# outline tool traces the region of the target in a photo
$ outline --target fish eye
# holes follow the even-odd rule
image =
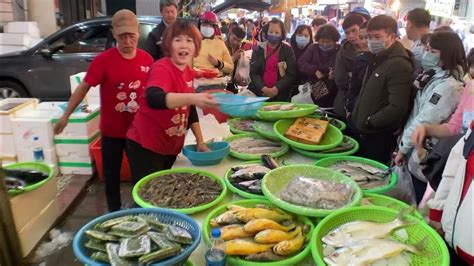
[[[332,232],[328,235],[333,236],[335,236],[335,234],[336,233]]]
[[[335,253],[331,256],[335,257],[338,257],[338,253]]]

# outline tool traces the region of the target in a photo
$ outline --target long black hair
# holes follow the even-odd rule
[[[461,40],[457,34],[453,32],[436,32],[431,35],[429,40],[429,44],[431,48],[436,49],[441,51],[440,56],[440,60],[443,64],[442,68],[450,75],[459,80],[462,80],[463,75],[468,71],[464,47]],[[462,73],[459,71],[462,70]]]
[[[290,43],[292,47],[296,47],[297,46],[296,39],[297,34],[298,34],[302,33],[305,29],[308,30],[310,38],[310,40],[307,46],[308,46],[313,43],[313,35],[312,31],[311,26],[302,24],[304,25],[298,25],[290,39]]]

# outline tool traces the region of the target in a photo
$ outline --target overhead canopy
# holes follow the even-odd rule
[[[271,4],[261,0],[227,0],[223,3],[218,5],[213,8],[213,12],[218,13],[220,13],[229,9],[237,8],[244,9],[251,11],[262,11],[267,10],[270,8]]]

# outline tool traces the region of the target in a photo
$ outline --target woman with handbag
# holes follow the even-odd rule
[[[315,37],[315,43],[310,45],[302,56],[298,59],[298,68],[304,79],[312,84],[312,96],[313,102],[321,107],[332,107],[336,91],[332,73],[335,65],[336,55],[339,49],[337,42],[340,38],[340,34],[336,28],[330,24],[326,24],[319,29]]]

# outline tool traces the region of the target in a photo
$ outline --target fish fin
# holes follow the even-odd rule
[[[413,205],[408,207],[407,207],[400,210],[399,214],[398,214],[396,219],[397,219],[403,222],[406,222],[406,216],[409,215],[413,215],[415,213],[416,207],[417,206]]]
[[[422,256],[424,255],[428,256],[429,255],[427,249],[429,239],[426,235],[422,240],[413,245],[415,252],[413,253],[415,253]]]

